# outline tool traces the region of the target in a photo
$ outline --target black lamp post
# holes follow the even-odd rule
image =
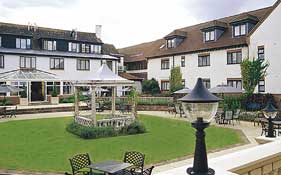
[[[193,167],[187,168],[187,174],[192,175],[214,175],[215,171],[208,167],[207,152],[206,150],[205,135],[204,129],[209,126],[211,121],[215,115],[218,107],[218,102],[223,99],[217,97],[209,92],[204,85],[202,79],[198,78],[197,82],[194,88],[191,93],[187,95],[180,99],[179,99],[182,103],[183,109],[188,117],[192,120],[192,125],[196,130],[196,145],[195,149]]]
[[[268,102],[266,107],[263,110],[263,112],[265,116],[268,120],[268,131],[266,137],[268,137],[272,138],[277,137],[274,134],[274,128],[272,120],[276,117],[277,113],[278,110],[275,108],[271,102]]]

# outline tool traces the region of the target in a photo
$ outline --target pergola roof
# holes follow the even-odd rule
[[[126,85],[133,85],[134,83],[135,82],[126,79],[119,76],[113,72],[111,70],[107,65],[108,64],[104,63],[102,65],[95,74],[93,74],[87,77],[82,78],[82,80],[76,81],[75,84],[77,86],[85,85],[98,86],[107,86]]]
[[[53,81],[58,80],[57,76],[54,74],[40,70],[36,69],[17,69],[19,70],[14,70],[6,72],[0,73],[0,81]]]

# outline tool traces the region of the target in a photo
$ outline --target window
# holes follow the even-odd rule
[[[202,56],[198,56],[198,67],[210,66],[210,55],[200,55]]]
[[[164,91],[168,91],[170,86],[170,85],[169,81],[161,81],[161,90]]]
[[[63,70],[64,68],[64,59],[62,58],[50,58],[50,69],[54,69]]]
[[[261,46],[259,47],[258,48],[258,59],[263,60],[264,60],[264,48],[265,47]]]
[[[215,31],[214,30],[212,31],[205,32],[205,41],[214,41],[215,39]]]
[[[21,56],[20,59],[20,68],[36,68],[36,57],[27,57]]]
[[[147,69],[147,63],[144,61],[140,61],[136,62],[130,62],[125,64],[125,65],[128,71],[129,70],[140,70]]]
[[[90,60],[84,59],[77,59],[77,70],[90,70]]]
[[[175,48],[176,46],[176,39],[174,38],[175,39],[171,39],[167,40],[167,48]]]
[[[166,60],[161,60],[161,69],[169,69],[169,63],[170,65],[169,59],[164,59]]]
[[[258,92],[265,92],[265,81],[264,80],[260,80],[258,84]]]
[[[2,55],[0,55],[0,68],[4,68],[4,56]]]
[[[101,45],[91,45],[91,53],[96,53],[100,54],[101,52]]]
[[[16,38],[16,48],[21,49],[31,49],[31,40],[26,38]]]
[[[63,94],[72,94],[73,90],[72,87],[71,82],[63,82]]]
[[[185,67],[185,56],[182,56],[181,59],[181,67]]]
[[[79,43],[75,43],[69,42],[69,51],[72,52],[80,52],[80,47],[79,49],[80,45]]]
[[[246,35],[246,24],[241,24],[243,25],[238,25],[234,26],[234,37],[237,37]]]
[[[206,88],[209,89],[211,87],[210,80],[211,79],[203,79],[203,83]]]
[[[91,51],[91,45],[89,44],[82,44],[82,51],[81,49],[82,53],[90,53]]]
[[[2,47],[2,37],[0,35],[0,47]]]
[[[47,95],[51,95],[54,90],[55,87],[56,89],[57,94],[60,94],[60,82],[47,82],[47,86],[46,84],[47,88]]]
[[[232,51],[227,53],[227,64],[240,64],[242,61],[242,51],[240,50],[236,51]]]
[[[227,80],[227,85],[230,86],[240,89],[242,89],[242,80],[240,79],[229,79],[231,80]]]
[[[11,82],[11,86],[14,86],[15,87],[24,89],[26,92],[27,82]],[[20,94],[20,92],[12,92],[11,91],[10,96],[19,96]]]
[[[43,43],[43,48],[44,50],[55,51],[56,49],[56,41],[54,41],[44,40]]]

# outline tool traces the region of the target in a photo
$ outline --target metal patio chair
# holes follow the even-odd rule
[[[72,171],[72,175],[91,175],[93,174],[92,169],[88,168],[88,167],[91,163],[90,157],[88,153],[84,154],[79,154],[74,156],[73,158],[69,159],[71,166]]]
[[[233,111],[225,111],[225,114],[223,120],[223,124],[231,124],[231,122],[234,126],[233,119]]]
[[[145,155],[139,152],[133,151],[129,151],[131,152],[126,152],[124,156],[124,161],[122,162],[133,164],[133,166],[129,171],[134,173],[134,175],[138,175],[136,174],[142,175],[142,174],[144,171],[144,165]]]

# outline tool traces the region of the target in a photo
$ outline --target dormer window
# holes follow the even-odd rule
[[[246,24],[239,24],[241,25],[237,25],[233,26],[234,30],[233,33],[234,31],[234,37],[237,37],[246,35]]]
[[[0,47],[2,47],[2,37],[0,35]]]
[[[175,48],[176,46],[176,38],[172,38],[174,39],[168,39],[167,42],[167,48]]]
[[[31,49],[31,39],[25,38],[16,38],[16,48],[21,49]]]
[[[69,48],[68,46],[69,52],[80,52],[80,44],[79,43],[75,43],[69,42]]]
[[[56,49],[56,41],[46,40],[44,40],[43,43],[43,49],[46,50],[51,51],[55,51]]]
[[[204,39],[206,42],[210,41],[214,41],[215,39],[215,31],[214,30],[210,31],[204,32]]]

